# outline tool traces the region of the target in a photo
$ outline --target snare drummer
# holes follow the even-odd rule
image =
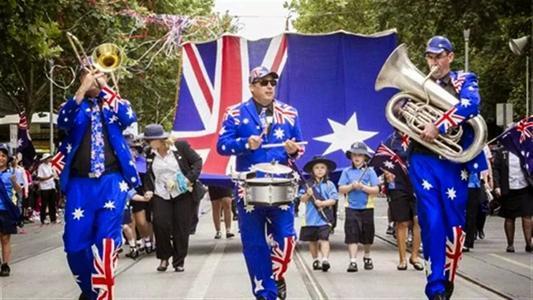
[[[222,128],[217,145],[217,151],[222,155],[230,156],[237,155],[236,166],[238,172],[248,171],[253,164],[276,161],[281,164],[287,164],[289,159],[296,159],[304,152],[296,143],[302,140],[302,136],[296,109],[274,98],[278,75],[265,67],[256,67],[250,72],[249,83],[252,98],[245,102],[227,108]],[[238,202],[239,224],[243,246],[243,251],[247,265],[254,295],[258,299],[286,299],[286,284],[284,278],[295,244],[294,217],[294,205],[266,206],[246,205],[241,197]],[[276,246],[271,250],[264,232],[268,219],[270,227]],[[284,147],[262,148],[262,144],[273,144],[284,143]]]

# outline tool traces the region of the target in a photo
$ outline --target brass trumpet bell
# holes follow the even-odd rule
[[[95,68],[100,71],[106,73],[114,72],[116,70],[122,65],[125,59],[125,56],[121,48],[114,44],[110,43],[104,43],[95,48],[92,53],[91,59]]]

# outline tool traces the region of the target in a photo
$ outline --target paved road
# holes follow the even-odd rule
[[[154,255],[144,255],[135,261],[121,256],[117,278],[116,295],[118,299],[252,299],[239,238],[215,240],[210,218],[209,201],[202,203],[203,215],[196,235],[192,236],[184,273],[167,272],[161,273],[155,271],[158,262]],[[396,270],[397,254],[392,238],[384,234],[386,225],[386,203],[378,202],[376,217],[377,238],[372,252],[375,268],[371,271],[360,270],[356,273],[346,273],[348,260],[347,251],[343,243],[342,220],[335,234],[331,237],[332,253],[330,259],[333,268],[327,273],[310,271],[311,259],[305,244],[300,244],[292,265],[287,274],[288,299],[424,299],[423,288],[425,280],[424,273],[411,268],[402,272]],[[79,292],[68,269],[61,242],[62,225],[26,226],[27,234],[13,236],[13,249],[12,276],[0,279],[1,289],[1,299],[77,299]],[[463,276],[457,280],[454,299],[533,299],[532,280],[532,256],[523,252],[524,245],[520,232],[517,232],[516,254],[505,253],[502,219],[490,218],[487,224],[486,239],[478,242],[472,252],[465,255],[460,271]]]

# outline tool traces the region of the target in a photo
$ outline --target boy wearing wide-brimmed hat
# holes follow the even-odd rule
[[[301,192],[301,202],[306,204],[305,217],[300,232],[300,240],[309,242],[309,247],[313,260],[313,270],[320,270],[327,272],[331,265],[328,260],[330,247],[329,242],[330,225],[332,212],[331,214],[325,212],[332,208],[338,200],[338,194],[334,183],[328,180],[328,174],[336,169],[336,164],[332,161],[322,157],[316,156],[304,166],[304,170],[311,175],[311,178],[306,184]],[[321,256],[320,261],[318,257],[319,251]]]
[[[358,243],[363,244],[364,248],[364,256],[363,260],[365,270],[369,270],[373,269],[373,263],[370,257],[370,248],[373,242],[375,232],[374,223],[374,207],[373,196],[377,195],[379,191],[378,184],[378,179],[375,171],[367,166],[366,162],[369,157],[368,146],[363,142],[355,142],[346,153],[347,158],[351,161],[351,165],[343,170],[339,182],[339,192],[347,194],[348,206],[345,211],[346,212],[345,223],[345,242],[348,246],[350,261],[347,272],[358,272],[356,260],[357,250]]]

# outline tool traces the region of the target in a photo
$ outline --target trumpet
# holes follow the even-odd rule
[[[119,69],[123,64],[126,58],[123,50],[115,44],[111,43],[104,43],[93,49],[90,58],[87,54],[81,43],[77,37],[71,33],[67,31],[67,37],[74,51],[77,58],[82,66],[88,65],[88,68],[97,70],[104,73],[110,73],[116,90],[118,91],[118,83],[113,72]]]

